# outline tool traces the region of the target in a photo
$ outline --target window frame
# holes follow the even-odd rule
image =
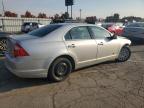
[[[111,37],[111,33],[105,29],[101,28],[102,27],[92,26],[88,26],[88,28],[90,32],[90,33],[93,38],[98,40],[99,39],[105,39],[109,38],[105,36],[102,38],[97,38],[93,33],[91,27],[99,28],[100,29],[108,33],[109,35],[109,37]]]
[[[78,26],[76,27],[71,28],[66,34],[65,33],[64,40],[66,41],[80,41],[81,40],[82,41],[87,40],[91,40],[95,38],[91,35],[91,33],[88,27],[89,26]],[[91,39],[73,39],[71,35],[70,31],[75,28],[79,28],[80,27],[85,27],[87,30],[89,34],[90,38]],[[70,37],[70,39],[68,40],[66,40],[65,36],[67,35],[68,33]]]

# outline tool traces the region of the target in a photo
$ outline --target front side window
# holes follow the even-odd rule
[[[88,27],[76,27],[72,29],[71,28],[70,32],[69,32],[72,39],[72,40],[79,39],[83,40],[90,39],[91,39],[91,37],[87,28]]]
[[[89,26],[90,32],[91,30],[92,36],[96,39],[103,39],[107,37],[110,37],[110,33],[103,29],[99,27],[91,26],[90,28]]]

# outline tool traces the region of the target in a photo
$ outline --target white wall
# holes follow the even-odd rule
[[[50,24],[51,20],[51,19],[37,18],[21,18],[7,17],[0,17],[0,26],[2,26],[2,28],[0,28],[1,31],[10,32],[20,32],[21,30],[21,26],[23,22],[38,22],[42,24],[46,25]]]

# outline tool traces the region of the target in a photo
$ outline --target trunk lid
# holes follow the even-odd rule
[[[33,39],[37,39],[39,37],[28,35],[29,34],[25,34],[23,35],[13,35],[9,38],[15,39],[13,40],[19,41],[19,42],[28,40]]]
[[[37,39],[39,37],[36,37],[26,34],[22,35],[11,35],[7,40],[7,49],[6,53],[11,57],[14,57],[14,48],[16,43],[20,43],[19,44],[22,42],[33,39]]]

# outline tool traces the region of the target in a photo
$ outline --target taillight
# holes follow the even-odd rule
[[[18,57],[29,56],[29,55],[26,51],[20,44],[16,43],[14,47],[14,51],[13,49],[14,53],[14,57]]]

